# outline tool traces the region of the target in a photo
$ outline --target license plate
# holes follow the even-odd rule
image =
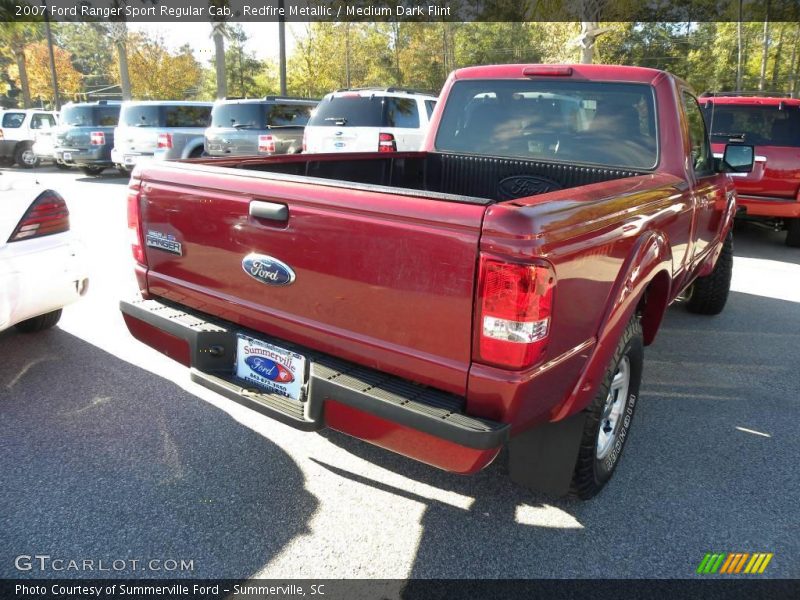
[[[130,165],[135,164],[135,156],[129,155],[125,155],[124,158],[124,162],[126,165]]]
[[[63,159],[64,161],[68,161],[72,160],[72,157],[70,152],[64,152],[63,155]]]
[[[236,377],[251,382],[266,391],[283,395],[299,401],[305,380],[305,372],[306,360],[304,356],[268,343],[240,334],[237,339]]]

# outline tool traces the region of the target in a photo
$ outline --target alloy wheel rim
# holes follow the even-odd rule
[[[625,355],[617,366],[604,406],[600,422],[596,447],[596,455],[598,460],[604,460],[614,447],[619,436],[620,431],[628,401],[631,371],[629,358]]]

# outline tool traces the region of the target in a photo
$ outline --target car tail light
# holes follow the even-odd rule
[[[532,76],[571,76],[573,72],[573,68],[568,66],[552,65],[537,65],[523,68],[523,76],[529,77]]]
[[[307,152],[307,136],[304,131],[304,133],[302,143],[302,152]]]
[[[105,136],[104,132],[91,132],[90,137],[90,145],[105,145]]]
[[[8,243],[47,236],[68,231],[70,229],[68,209],[64,200],[58,193],[52,190],[45,190],[35,199],[21,219],[8,240]]]
[[[482,362],[509,368],[524,368],[532,365],[542,357],[548,341],[552,308],[555,277],[552,267],[545,263],[533,264],[510,263],[481,255],[478,294],[480,309],[478,355]]]
[[[276,148],[274,139],[272,135],[259,135],[258,140],[258,152],[269,153],[274,153]]]
[[[173,146],[173,141],[172,134],[168,133],[162,133],[158,135],[157,143],[157,147],[160,148],[171,149]]]
[[[139,182],[131,180],[127,201],[127,217],[132,253],[135,260],[138,264],[146,265],[143,240],[140,221],[140,209]]]
[[[397,149],[396,142],[393,134],[385,133],[379,133],[379,145],[378,152],[395,152]]]

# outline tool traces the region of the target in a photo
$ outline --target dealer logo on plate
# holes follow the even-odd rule
[[[255,373],[269,380],[279,383],[290,383],[294,381],[294,376],[285,366],[270,359],[258,356],[250,356],[245,358],[245,362],[250,369]]]

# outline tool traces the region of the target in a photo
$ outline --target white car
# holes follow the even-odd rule
[[[65,200],[56,192],[45,188],[32,180],[19,181],[3,175],[0,179],[0,331],[15,325],[21,332],[34,332],[53,327],[60,319],[62,308],[84,295],[88,288],[88,279],[82,245],[70,232],[69,213]]]
[[[325,96],[314,111],[304,131],[303,151],[311,153],[416,151],[420,149],[438,98],[431,94],[396,88],[370,89],[339,90]]]
[[[34,109],[8,109],[0,111],[0,159],[10,160],[24,168],[31,168],[38,165],[39,160],[32,148],[36,137],[36,133],[42,130],[51,130],[58,124],[58,116],[56,112]]]

